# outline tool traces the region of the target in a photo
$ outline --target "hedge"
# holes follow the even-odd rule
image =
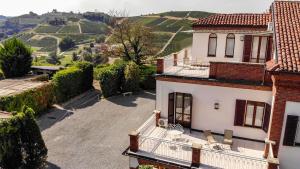
[[[53,104],[55,100],[54,99],[54,89],[52,84],[50,83],[45,83],[45,84],[39,87],[29,90],[25,91],[21,93],[9,96],[0,97],[0,110],[11,112],[17,111],[18,112],[22,110],[23,106],[27,105],[28,106],[34,110],[37,114],[35,114],[36,116],[47,109],[48,108]]]
[[[4,73],[0,68],[0,80],[6,79],[5,78],[5,77]]]
[[[139,91],[140,87],[139,88],[140,75],[140,71],[139,67],[136,63],[132,62],[129,62],[126,66],[124,72],[124,82],[122,86],[122,91],[125,92],[132,92]]]
[[[143,65],[141,66],[140,67],[140,87],[145,90],[154,90],[156,87],[156,81],[155,77],[156,71],[156,67],[152,65]]]
[[[63,102],[88,90],[92,88],[93,86],[93,68],[91,64],[86,62],[82,62],[84,63],[79,63],[74,66],[58,72],[53,76],[52,80],[55,88],[56,98],[58,102]]]
[[[47,156],[47,149],[44,142],[38,126],[34,118],[34,112],[31,108],[24,107],[23,111],[14,115],[9,120],[0,121],[0,168],[8,169],[25,168],[29,168],[33,169],[44,168]]]
[[[122,62],[120,61],[116,63],[112,65],[111,65],[98,69],[98,77],[102,93],[104,97],[107,97],[115,95],[122,91],[122,84],[124,80],[124,69],[126,65],[126,62]]]

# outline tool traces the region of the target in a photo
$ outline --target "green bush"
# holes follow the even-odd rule
[[[19,77],[24,75],[29,72],[31,67],[32,61],[31,53],[32,53],[31,49],[28,47],[21,41],[15,38],[11,38],[13,39],[6,40],[1,46],[0,44],[0,66],[2,70],[4,73],[5,77],[9,78],[12,77]]]
[[[126,65],[126,63],[122,61],[118,61],[112,65],[101,68],[97,70],[98,76],[99,81],[102,93],[104,97],[107,97],[118,94],[121,90],[121,87],[124,80],[124,69]]]
[[[152,65],[144,65],[140,66],[140,87],[145,90],[154,90],[156,87],[156,78],[155,80],[156,67]]]
[[[2,110],[10,112],[14,112],[14,111],[18,112],[22,110],[22,109],[25,105],[30,107],[31,108],[37,113],[36,116],[47,109],[48,108],[54,103],[54,99],[55,95],[54,90],[52,83],[46,83],[45,85],[29,90],[23,92],[15,95],[1,97],[0,100],[0,110]]]
[[[139,86],[140,74],[140,70],[138,65],[133,62],[129,62],[126,66],[124,72],[124,82],[122,87],[122,91],[126,92],[130,92],[139,91]]]
[[[5,76],[2,70],[0,68],[0,80],[6,79],[5,78]]]
[[[91,63],[87,62],[79,62],[74,65],[83,71],[82,80],[82,91],[85,91],[91,89],[93,86],[93,65]]]
[[[74,47],[75,47],[75,41],[73,41],[73,39],[71,37],[67,36],[68,37],[64,37],[59,44],[59,48],[63,51],[65,51]]]
[[[71,98],[80,94],[92,88],[93,78],[93,68],[91,64],[86,62],[81,62],[83,63],[78,63],[73,66],[66,69],[58,72],[53,76],[52,80],[55,88],[56,98],[58,102],[61,102],[66,101]]]
[[[10,169],[23,168],[33,168],[31,169],[43,168],[45,164],[47,156],[47,149],[43,140],[41,133],[37,124],[34,118],[34,112],[31,108],[24,107],[22,112],[16,114],[9,119],[0,122],[0,168]]]

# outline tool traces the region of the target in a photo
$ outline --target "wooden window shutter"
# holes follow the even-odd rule
[[[289,115],[287,116],[285,132],[284,136],[283,145],[288,146],[294,146],[295,142],[295,140],[297,129],[299,118],[298,116]]]
[[[236,100],[235,118],[234,123],[235,126],[243,126],[244,120],[245,110],[246,104],[246,100]]]
[[[268,132],[270,119],[271,111],[271,106],[268,104],[266,104],[264,116],[263,126],[263,130],[266,132]]]
[[[271,60],[273,52],[273,38],[272,37],[268,37],[268,42],[267,51],[266,58],[266,62],[270,60]]]
[[[174,105],[175,93],[169,93],[168,108],[168,123],[169,123],[173,124],[174,122]]]
[[[244,38],[244,47],[243,58],[243,62],[250,62],[251,52],[252,46],[253,36],[249,35],[245,35]]]

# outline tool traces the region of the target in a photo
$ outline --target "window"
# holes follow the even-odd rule
[[[217,42],[217,35],[213,33],[214,34],[210,34],[209,38],[208,47],[208,56],[210,57],[214,57],[216,56]]]
[[[169,108],[168,115],[169,123],[178,123],[184,126],[185,127],[191,127],[191,118],[192,112],[191,114],[192,108],[192,96],[191,94],[181,93],[170,93],[169,96]]]
[[[249,127],[260,128],[267,132],[269,127],[270,113],[271,109],[270,105],[265,103],[252,101],[240,100],[236,100],[236,108],[234,124],[236,126],[244,126]]]
[[[253,38],[252,47],[251,59],[250,61],[254,63],[265,63],[266,59],[267,49],[268,42],[268,38],[266,37],[257,36]]]
[[[226,44],[225,57],[233,57],[234,55],[235,39],[235,35],[233,34],[228,34],[226,40]]]
[[[299,117],[297,116],[292,115],[288,115],[286,121],[285,133],[284,136],[283,145],[288,146],[300,146],[300,140],[299,136],[300,132],[299,121]]]
[[[264,113],[265,109],[265,103],[255,102],[251,101],[247,101],[246,108],[245,116],[245,120],[244,124],[245,126],[254,127],[262,128],[263,122]]]

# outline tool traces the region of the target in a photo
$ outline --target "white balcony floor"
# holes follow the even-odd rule
[[[140,153],[155,158],[160,158],[166,160],[170,160],[176,163],[187,164],[191,163],[192,156],[192,152],[191,147],[192,143],[197,143],[202,145],[203,147],[201,150],[201,168],[208,168],[212,167],[221,168],[228,168],[232,169],[236,168],[243,169],[262,169],[267,168],[267,163],[263,156],[264,147],[264,143],[257,142],[239,139],[233,139],[233,145],[230,149],[229,145],[222,144],[223,136],[214,135],[214,137],[218,142],[217,144],[223,149],[219,150],[214,149],[214,145],[208,145],[205,136],[200,132],[186,130],[179,138],[175,139],[167,130],[163,128],[155,127],[154,129],[143,134],[146,137],[157,139],[152,140],[144,139],[140,139]],[[172,145],[172,142],[179,143],[177,144]],[[158,140],[166,140],[161,142]]]
[[[193,77],[204,78],[208,78],[209,76],[209,67],[203,67],[191,66],[185,65],[187,66],[171,66],[165,69],[163,74],[168,75],[180,76],[187,77]]]

